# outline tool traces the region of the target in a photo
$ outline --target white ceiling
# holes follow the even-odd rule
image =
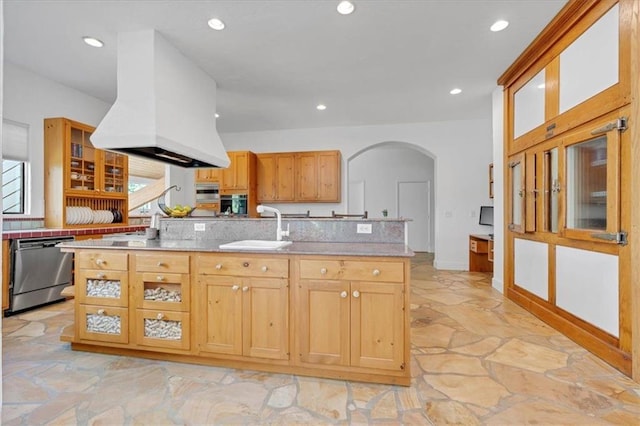
[[[355,0],[356,12],[344,17],[336,12],[337,0],[136,0],[4,0],[5,60],[111,103],[116,97],[116,41],[118,32],[153,28],[209,73],[218,82],[218,130],[228,132],[335,126],[367,125],[482,118],[490,117],[490,93],[496,86],[496,80],[565,4],[566,0]],[[103,49],[89,48],[80,38],[85,35],[94,36],[106,42]],[[212,31],[206,24],[210,17],[220,17],[228,25],[224,31]],[[487,29],[497,19],[507,19],[512,24],[504,31],[495,34]],[[463,88],[462,94],[453,97],[448,91],[454,87]],[[314,106],[319,103],[327,104],[327,111],[317,111]]]

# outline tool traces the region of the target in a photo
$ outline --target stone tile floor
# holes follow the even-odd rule
[[[455,424],[640,424],[640,386],[503,297],[490,286],[488,274],[433,270],[430,255],[418,254],[412,263],[412,386],[408,387],[368,384],[210,367],[70,351],[68,344],[58,341],[62,328],[72,322],[72,301],[60,303],[19,315],[3,319],[3,425],[86,424],[140,424],[151,425],[174,424]]]

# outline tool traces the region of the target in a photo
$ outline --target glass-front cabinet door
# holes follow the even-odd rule
[[[520,233],[524,233],[525,213],[525,169],[524,152],[512,157],[509,162],[509,185],[510,189],[508,226],[510,231]]]
[[[91,132],[88,128],[74,127],[70,127],[70,143],[69,147],[70,151],[69,160],[69,172],[66,177],[66,188],[83,192],[96,190],[96,162],[98,153],[89,140]]]
[[[101,153],[103,159],[102,178],[102,188],[106,193],[123,194],[128,193],[127,158],[125,155],[103,150]]]
[[[566,216],[559,221],[564,224],[563,235],[570,238],[595,241],[616,243],[620,227],[620,157],[621,139],[627,119],[612,118],[595,126],[588,125],[568,136],[564,141],[564,178],[566,190],[563,199],[565,206],[561,211]]]

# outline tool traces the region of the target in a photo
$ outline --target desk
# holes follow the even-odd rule
[[[493,272],[493,239],[488,235],[471,234],[469,237],[469,271],[474,272]]]

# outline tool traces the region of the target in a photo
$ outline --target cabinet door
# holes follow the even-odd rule
[[[128,308],[109,306],[105,307],[92,305],[78,304],[76,315],[78,327],[78,335],[81,340],[91,340],[114,343],[128,343],[129,339]]]
[[[99,185],[99,190],[108,193],[112,193],[120,195],[128,193],[128,157],[124,155],[115,153],[108,151],[100,151],[100,166],[98,170],[100,174]]]
[[[289,310],[288,297],[288,279],[266,279],[252,278],[244,280],[244,285],[242,289],[243,307],[243,336],[244,356],[274,359],[289,359],[289,337],[288,314]]]
[[[275,188],[276,198],[279,201],[293,201],[295,198],[295,156],[292,154],[279,154],[275,156],[276,168]]]
[[[296,169],[298,174],[296,194],[297,200],[311,201],[315,201],[317,197],[317,185],[318,181],[317,176],[317,160],[315,152],[309,152],[307,153],[300,153],[296,154]]]
[[[242,294],[240,290],[242,283],[240,279],[233,277],[224,277],[200,276],[198,286],[198,298],[200,306],[199,342],[200,350],[207,352],[226,354],[241,355],[243,347],[242,343]]]
[[[185,274],[144,272],[135,274],[135,301],[137,308],[146,309],[152,309],[164,311],[183,311],[188,312],[190,308],[190,296],[189,275]]]
[[[77,269],[75,275],[75,283],[77,290],[75,293],[79,303],[84,304],[91,304],[105,306],[117,306],[124,307],[128,306],[128,273],[125,271],[101,270],[97,269]]]
[[[300,280],[300,299],[298,305],[298,318],[300,345],[300,362],[305,363],[335,365],[349,365],[350,332],[349,327],[349,283],[344,281],[314,280]]]
[[[257,157],[257,189],[258,193],[257,197],[259,202],[272,201],[276,199],[276,161],[276,154],[259,154]]]
[[[319,152],[317,155],[317,201],[340,201],[340,157],[338,153],[332,151],[328,152]]]
[[[99,180],[100,174],[96,172],[100,164],[99,155],[99,150],[94,148],[89,139],[92,133],[92,128],[77,126],[68,123],[66,126],[68,133],[67,140],[69,141],[67,148],[69,151],[69,166],[65,181],[65,189],[86,194],[88,192],[97,192],[96,180]]]
[[[403,359],[404,347],[404,318],[402,285],[389,283],[352,282],[351,290],[351,366],[386,369],[391,370],[401,370],[405,368]]]
[[[138,344],[145,346],[154,347],[163,349],[167,348],[188,350],[190,346],[190,314],[186,312],[157,311],[138,309],[136,312],[136,340]]]
[[[234,164],[233,166],[235,178],[235,182],[234,189],[240,189],[249,190],[249,167],[248,152],[236,152],[233,159]]]

